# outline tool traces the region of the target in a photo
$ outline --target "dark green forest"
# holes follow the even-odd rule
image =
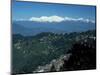
[[[68,60],[64,60],[64,64],[63,65],[60,69],[59,71],[65,71],[80,70],[91,69],[95,69],[96,67],[96,30],[88,30],[90,31],[80,32],[65,33],[60,34],[49,32],[43,32],[33,36],[25,36],[18,34],[13,34],[12,37],[13,41],[12,39],[12,70],[13,74],[20,74],[29,73],[33,73],[33,71],[37,69],[38,66],[42,65],[42,66],[50,63],[53,59],[57,59],[62,55],[67,55],[69,53],[71,54],[70,58]],[[52,65],[50,72],[56,71],[54,67]]]

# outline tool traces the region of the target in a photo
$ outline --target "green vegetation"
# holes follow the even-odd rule
[[[80,32],[75,32],[71,33],[59,34],[49,32],[45,32],[38,34],[34,36],[23,36],[19,34],[15,34],[13,35],[12,46],[13,50],[12,51],[12,58],[13,56],[12,65],[13,65],[12,68],[14,74],[23,73],[32,73],[38,66],[47,64],[54,59],[56,59],[60,57],[60,56],[65,54],[69,52],[69,50],[71,50],[74,43],[78,42],[82,43],[83,39],[84,41],[91,40],[86,44],[91,43],[92,43],[91,39],[96,39],[96,34],[95,30],[90,30],[92,31]],[[53,68],[53,66],[51,67]],[[53,71],[55,70],[51,70]]]

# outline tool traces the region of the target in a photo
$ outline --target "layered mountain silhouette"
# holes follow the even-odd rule
[[[55,22],[51,23],[47,22],[40,22],[26,21],[15,21],[11,24],[13,24],[12,28],[13,34],[20,34],[25,36],[34,35],[35,35],[42,32],[47,32],[60,33],[64,33],[68,32],[66,33],[73,32],[79,32],[84,31],[91,30],[95,28],[95,23],[88,22],[76,21],[65,21],[57,23]]]

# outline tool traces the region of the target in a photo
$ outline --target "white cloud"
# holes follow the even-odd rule
[[[17,19],[14,21],[28,21],[28,19]]]
[[[84,21],[84,19],[82,18],[75,18],[65,17],[65,20],[70,21]]]
[[[61,22],[65,20],[63,17],[55,16],[48,16],[50,17],[46,16],[43,16],[39,17],[32,17],[28,20],[30,21],[43,22]]]
[[[81,18],[75,18],[65,17],[65,20],[68,21],[79,21],[86,22],[89,23],[87,22],[95,23],[95,21],[93,20]]]
[[[46,16],[36,17],[32,17],[28,19],[19,19],[19,21],[29,21],[42,22],[48,22],[50,23],[55,22],[59,22],[57,23],[64,21],[80,21],[88,23],[88,22],[95,23],[95,21],[93,20],[81,18],[77,18],[65,17],[58,16],[54,15],[55,16]]]

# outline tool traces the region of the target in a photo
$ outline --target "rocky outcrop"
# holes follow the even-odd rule
[[[65,59],[67,62],[71,55],[71,53],[68,54],[60,56],[60,58],[52,60],[50,63],[51,64],[47,64],[44,66],[40,66],[34,71],[32,72],[51,72],[60,71],[61,67],[63,67]]]

